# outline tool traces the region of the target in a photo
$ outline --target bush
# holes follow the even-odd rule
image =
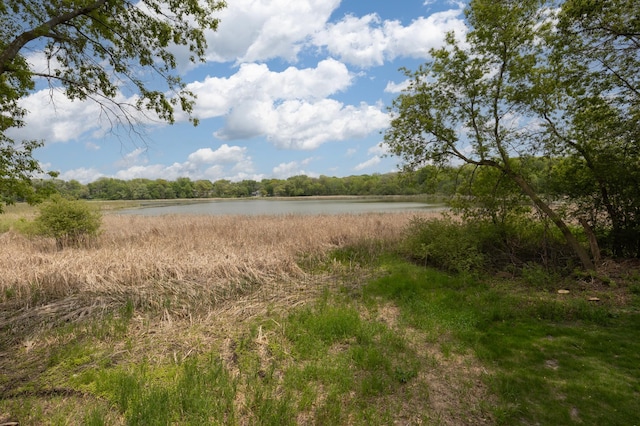
[[[514,216],[502,222],[496,223],[490,220],[475,218],[467,218],[458,222],[448,218],[432,220],[416,218],[407,227],[402,245],[402,254],[427,265],[453,272],[491,271],[508,270],[512,272],[519,271],[540,284],[541,276],[532,276],[543,270],[545,274],[565,272],[569,271],[574,259],[561,234],[555,229],[529,215]]]
[[[416,260],[422,261],[427,265],[458,273],[469,272],[482,268],[486,262],[480,250],[481,240],[480,231],[472,229],[472,223],[458,223],[449,218],[428,220],[415,217],[408,226],[401,250],[404,254]]]
[[[57,195],[39,207],[39,215],[36,219],[37,232],[41,235],[55,238],[57,248],[60,250],[66,247],[78,247],[82,245],[86,245],[89,241],[97,236],[101,225],[102,216],[99,210],[90,205],[84,201],[66,199]]]

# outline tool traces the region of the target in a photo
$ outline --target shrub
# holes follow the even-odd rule
[[[404,254],[416,260],[422,261],[426,264],[457,273],[468,272],[482,268],[485,262],[484,257],[480,250],[481,237],[479,231],[473,229],[472,223],[462,223],[456,222],[449,218],[439,219],[430,219],[414,218],[407,228],[404,241],[401,250]]]
[[[496,223],[490,220],[478,218],[467,218],[457,221],[448,218],[433,220],[415,218],[406,229],[402,246],[403,254],[427,265],[454,272],[491,271],[505,270],[520,271],[541,285],[540,271],[546,275],[569,270],[573,260],[572,255],[560,233],[543,222],[530,215],[515,215],[501,222]]]
[[[37,232],[41,235],[55,238],[57,248],[60,250],[68,246],[77,247],[88,243],[91,239],[96,237],[100,229],[102,216],[99,210],[84,201],[67,199],[57,195],[52,197],[49,201],[40,206],[39,211],[39,215],[36,219]]]

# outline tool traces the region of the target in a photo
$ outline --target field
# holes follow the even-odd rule
[[[588,281],[552,282],[544,275],[523,280],[449,275],[407,263],[394,253],[414,213],[329,216],[171,216],[153,217],[104,215],[102,233],[85,247],[57,251],[54,240],[26,236],[13,229],[0,233],[0,423],[14,421],[20,424],[439,424],[634,424],[640,411],[640,300],[640,274],[635,270],[619,270],[615,287],[592,286]],[[570,294],[559,296],[557,288],[570,288]]]

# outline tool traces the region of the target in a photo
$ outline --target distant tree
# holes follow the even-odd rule
[[[232,195],[232,190],[231,181],[224,179],[213,182],[212,197],[222,198],[231,197]]]
[[[173,189],[177,198],[195,198],[195,192],[194,183],[190,179],[185,177],[182,177],[171,183],[171,186]]]
[[[217,30],[218,20],[214,14],[226,5],[223,1],[207,0],[184,0],[180,1],[154,0],[131,1],[123,0],[5,0],[0,3],[0,205],[12,202],[16,196],[29,198],[32,190],[30,180],[33,174],[41,171],[39,164],[32,156],[33,151],[43,144],[39,141],[16,141],[7,135],[6,130],[25,126],[25,111],[19,101],[35,89],[37,79],[45,79],[52,89],[62,89],[69,99],[92,100],[99,104],[105,117],[113,124],[136,125],[136,113],[150,111],[161,119],[173,123],[176,106],[190,115],[194,104],[194,96],[175,73],[177,62],[174,46],[184,46],[189,53],[190,62],[204,61],[206,45],[205,30]],[[47,63],[46,71],[35,70],[30,66],[25,53],[41,55]],[[125,86],[136,95],[131,103],[119,100],[118,91]],[[166,87],[151,86],[148,73],[141,73],[142,69],[152,72],[166,83]]]
[[[128,184],[125,180],[103,177],[89,184],[88,183],[89,197],[95,199],[118,200],[131,199],[131,192]]]
[[[169,181],[162,179],[157,179],[148,184],[150,196],[154,199],[172,199],[176,198],[175,192],[170,185]]]
[[[152,198],[149,189],[149,183],[152,182],[148,179],[137,178],[139,179],[133,179],[127,182],[128,190],[129,195],[131,199],[137,200],[150,199]]]
[[[194,186],[195,196],[198,198],[207,198],[212,196],[214,187],[212,182],[208,180],[201,179],[194,182]]]

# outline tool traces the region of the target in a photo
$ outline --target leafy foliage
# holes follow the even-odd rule
[[[554,51],[550,58],[553,66],[545,79],[547,90],[539,106],[549,131],[561,144],[559,152],[567,159],[557,171],[564,184],[563,191],[574,200],[574,215],[586,219],[601,237],[604,248],[618,256],[640,256],[640,191],[637,183],[640,178],[638,164],[640,160],[640,78],[638,72],[640,65],[640,4],[630,0],[593,2],[581,0],[566,0],[558,16],[558,32],[552,40]]]
[[[66,199],[60,196],[54,196],[50,201],[40,206],[39,215],[36,219],[39,234],[55,238],[58,250],[69,246],[76,247],[87,242],[98,234],[101,224],[101,214],[98,209],[84,201]]]
[[[448,218],[431,220],[419,218],[415,218],[407,228],[404,243],[400,251],[417,261],[449,271],[461,273],[471,272],[484,266],[486,261],[480,249],[481,244],[479,232],[471,232],[471,227],[462,225]]]
[[[466,46],[457,41],[452,33],[448,34],[445,47],[430,52],[434,60],[413,73],[406,71],[412,80],[409,86],[393,103],[394,117],[384,139],[392,153],[401,157],[409,170],[430,163],[445,163],[453,159],[475,166],[495,169],[509,179],[530,199],[531,203],[555,224],[578,257],[585,269],[593,269],[594,265],[587,252],[579,243],[561,216],[544,201],[533,184],[521,170],[520,163],[516,157],[542,153],[545,145],[544,133],[539,132],[530,122],[539,120],[530,104],[538,98],[537,69],[547,63],[548,47],[540,42],[553,32],[542,0],[495,2],[484,0],[473,0],[466,12],[472,30],[466,35]]]
[[[559,273],[569,273],[573,264],[577,261],[574,254],[564,245],[562,235],[545,221],[533,218],[529,212],[516,215],[512,213],[498,222],[482,216],[469,217],[462,221],[445,217],[441,219],[431,219],[415,218],[406,229],[400,251],[403,255],[419,263],[455,273],[473,273],[500,270],[515,274],[523,273],[535,266],[548,271],[555,271]]]
[[[26,110],[18,102],[35,88],[37,82],[46,81],[52,89],[62,89],[69,99],[96,101],[101,107],[103,115],[112,125],[134,126],[145,111],[163,121],[174,122],[174,109],[179,108],[189,114],[193,111],[194,96],[174,72],[178,64],[178,52],[186,52],[190,62],[204,61],[206,45],[205,30],[216,30],[218,22],[214,14],[226,5],[223,1],[209,0],[168,1],[164,0],[143,0],[139,2],[115,0],[54,0],[43,2],[20,0],[7,0],[0,4],[0,191],[2,202],[12,201],[16,196],[25,197],[29,195],[29,181],[33,174],[41,171],[31,152],[43,143],[34,141],[19,144],[6,134],[8,129],[23,127]],[[29,55],[37,54],[46,62],[45,70],[35,69],[29,65],[25,52],[28,46]],[[140,72],[141,69],[153,72],[167,87],[152,87],[148,72]]]

